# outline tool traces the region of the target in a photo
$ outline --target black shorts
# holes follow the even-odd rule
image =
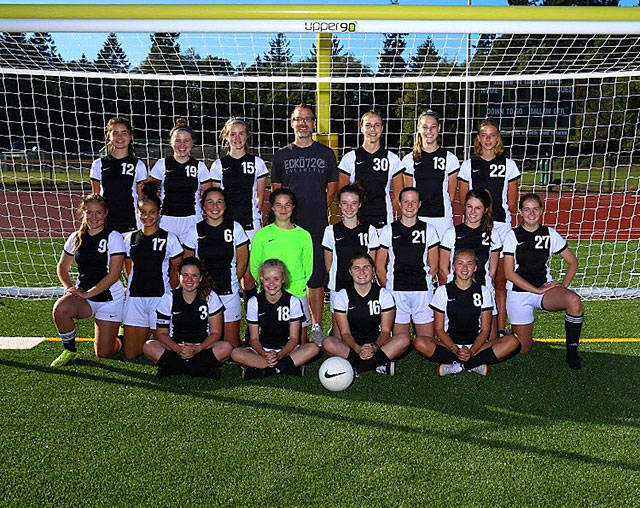
[[[323,232],[319,235],[311,234],[313,246],[313,271],[311,276],[308,281],[307,286],[312,289],[325,287],[328,283],[328,274],[324,260],[324,251],[322,244]]]

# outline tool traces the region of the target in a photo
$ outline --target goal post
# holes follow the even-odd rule
[[[276,150],[293,139],[288,117],[298,102],[312,103],[317,113],[316,139],[333,148],[339,157],[360,144],[358,117],[368,109],[380,109],[385,121],[384,144],[402,156],[411,150],[417,115],[431,107],[442,116],[442,143],[461,160],[470,156],[478,122],[489,115],[499,121],[508,152],[522,171],[521,189],[543,193],[547,206],[546,220],[568,238],[582,263],[573,283],[587,299],[640,297],[640,115],[640,7],[569,7],[256,4],[214,5],[2,5],[0,11],[0,109],[4,115],[0,130],[0,296],[50,297],[60,293],[54,268],[65,236],[78,227],[72,210],[88,187],[90,164],[104,146],[104,125],[110,116],[126,116],[134,120],[136,153],[149,165],[167,154],[167,134],[176,116],[184,116],[195,129],[199,143],[194,155],[210,164],[219,156],[219,132],[228,116],[244,116],[253,131],[253,150],[268,162]],[[90,47],[114,32],[130,65],[117,65],[91,54],[81,58],[58,53],[32,37],[40,32],[52,33],[52,40]]]

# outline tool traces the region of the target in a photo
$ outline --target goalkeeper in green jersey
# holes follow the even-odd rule
[[[278,259],[284,262],[289,275],[289,281],[288,291],[299,298],[302,304],[304,314],[302,325],[301,343],[306,343],[306,327],[311,323],[307,293],[307,283],[313,271],[313,248],[311,236],[306,230],[294,224],[292,219],[296,206],[296,199],[294,194],[289,188],[279,188],[270,195],[269,200],[272,208],[269,225],[257,231],[252,242],[250,257],[250,269],[255,280],[259,280],[259,268],[266,259]]]

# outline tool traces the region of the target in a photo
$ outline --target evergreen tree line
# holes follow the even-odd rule
[[[93,62],[83,56],[74,62],[61,59],[50,33],[4,33],[0,35],[0,67],[111,73],[118,77],[48,76],[5,75],[0,83],[0,104],[8,120],[0,126],[0,143],[3,149],[16,148],[15,143],[37,143],[40,150],[67,153],[96,153],[102,145],[104,123],[113,115],[130,116],[138,130],[137,145],[160,144],[178,116],[186,117],[194,129],[202,133],[201,144],[217,146],[216,134],[229,116],[247,117],[256,135],[253,142],[266,159],[276,149],[291,141],[288,118],[293,103],[315,103],[314,83],[268,83],[198,80],[197,76],[278,76],[315,75],[317,59],[315,44],[306,58],[294,60],[286,34],[279,33],[270,41],[268,49],[248,64],[233,65],[229,60],[209,55],[202,57],[191,48],[183,52],[178,41],[180,33],[153,33],[149,53],[137,67],[132,66],[115,33],[109,34]],[[408,56],[405,33],[384,34],[375,70],[346,50],[338,38],[332,38],[332,77],[370,76],[483,76],[489,74],[525,74],[570,72],[586,66],[590,70],[637,70],[640,66],[640,36],[481,35],[468,61],[450,61],[440,53],[429,36]],[[472,128],[486,113],[492,101],[487,93],[488,83],[412,83],[406,84],[336,83],[332,85],[332,131],[338,134],[340,148],[352,148],[358,145],[358,117],[369,108],[379,109],[387,120],[385,141],[390,148],[410,147],[417,115],[430,106],[444,118],[443,143],[457,148],[465,144],[465,104],[469,96]],[[633,78],[558,82],[552,85],[573,87],[570,135],[558,138],[540,133],[525,140],[507,139],[517,152],[510,155],[520,159],[539,156],[542,150],[558,156],[588,156],[617,152],[624,159],[633,156],[640,105],[640,80]],[[127,77],[135,74],[186,75],[184,80],[144,80]],[[521,91],[515,90],[510,100],[522,101]]]

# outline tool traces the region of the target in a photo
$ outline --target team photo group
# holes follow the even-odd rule
[[[578,347],[583,320],[582,299],[569,287],[579,263],[565,240],[554,228],[543,224],[544,202],[538,194],[519,192],[520,172],[515,162],[506,156],[498,123],[488,118],[479,124],[471,158],[463,161],[440,144],[441,121],[431,109],[417,117],[413,150],[402,158],[381,143],[385,120],[373,109],[360,117],[361,145],[337,161],[333,150],[314,140],[315,116],[311,106],[297,105],[289,118],[296,139],[273,155],[270,172],[263,160],[252,151],[250,127],[240,118],[230,118],[219,133],[224,154],[209,167],[191,154],[198,137],[182,118],[167,135],[173,154],[157,161],[149,170],[134,152],[134,129],[127,118],[112,118],[105,127],[106,155],[94,161],[90,171],[92,193],[83,198],[79,208],[81,226],[67,239],[56,270],[65,293],[54,305],[53,316],[64,350],[50,365],[58,368],[77,359],[75,320],[95,318],[95,354],[104,359],[121,351],[128,360],[143,355],[157,366],[157,377],[181,375],[219,379],[221,365],[230,360],[241,366],[244,380],[279,374],[303,376],[305,365],[322,354],[347,360],[356,376],[369,370],[394,376],[397,360],[412,348],[436,365],[440,376],[468,371],[487,376],[490,366],[532,349],[535,311],[565,311],[566,363],[572,369],[581,369]],[[555,281],[548,267],[553,254],[564,260],[564,278]],[[330,225],[327,216],[335,199],[340,221]],[[323,309],[330,305],[332,326],[322,329]],[[461,220],[454,221],[453,201],[461,203]],[[245,306],[246,334],[240,333]],[[74,262],[79,277],[71,280]]]

